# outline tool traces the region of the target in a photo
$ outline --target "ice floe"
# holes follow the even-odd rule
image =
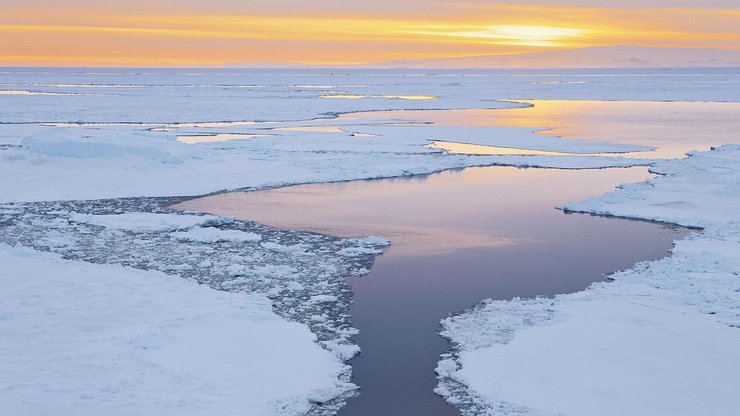
[[[120,415],[143,414],[176,415],[248,414],[253,415],[304,415],[317,403],[324,402],[352,389],[352,385],[338,378],[348,370],[341,360],[315,344],[316,336],[301,324],[284,320],[273,313],[271,303],[262,295],[217,291],[173,275],[118,266],[64,260],[55,255],[0,244],[0,320],[2,361],[0,405],[7,414],[39,414]]]
[[[740,224],[737,212],[740,205],[740,145],[727,145],[709,152],[691,154],[689,158],[661,161],[652,170],[662,175],[643,183],[627,184],[605,196],[566,205],[566,210],[670,222],[703,229],[676,243],[672,256],[612,275],[613,283],[596,283],[583,292],[549,298],[484,302],[463,314],[444,319],[442,334],[453,342],[453,353],[443,356],[437,369],[441,381],[436,391],[467,415],[556,415],[607,415],[646,414],[657,415],[734,414],[740,403],[735,387],[740,383],[740,278]]]

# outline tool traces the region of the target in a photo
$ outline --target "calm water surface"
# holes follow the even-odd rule
[[[341,119],[398,119],[419,122],[429,122],[441,126],[482,127],[506,127],[525,128],[534,130],[542,129],[541,134],[559,136],[569,139],[604,141],[613,143],[645,145],[657,147],[655,151],[629,153],[625,156],[640,158],[679,158],[689,151],[706,151],[714,146],[740,142],[740,103],[734,102],[599,101],[581,100],[525,100],[534,106],[529,108],[405,111],[367,112],[342,115]],[[523,153],[506,151],[500,148],[442,143],[439,147],[458,153],[477,154]]]
[[[377,260],[368,277],[347,279],[356,297],[351,309],[353,321],[361,333],[355,338],[363,353],[351,361],[354,380],[362,392],[341,411],[342,416],[378,415],[391,416],[454,415],[458,412],[433,393],[436,381],[433,371],[439,355],[448,348],[447,342],[436,334],[440,320],[450,313],[460,311],[485,298],[504,299],[573,292],[605,278],[605,274],[630,267],[637,262],[667,256],[674,239],[682,237],[686,231],[652,223],[564,213],[554,208],[558,204],[607,192],[619,183],[643,180],[648,176],[646,168],[572,171],[490,167],[451,171],[420,177],[295,186],[265,191],[227,193],[185,202],[180,208],[233,216],[288,229],[303,229],[344,236],[387,235],[393,243]]]

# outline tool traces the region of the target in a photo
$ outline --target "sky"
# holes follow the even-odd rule
[[[292,62],[320,65],[352,65],[394,60],[513,54],[594,46],[627,45],[685,48],[712,48],[740,51],[740,0],[503,0],[446,0],[143,0],[111,1],[89,0],[0,0],[0,66],[231,66],[251,62]]]

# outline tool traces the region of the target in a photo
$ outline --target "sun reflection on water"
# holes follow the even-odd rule
[[[386,119],[390,118],[415,122],[430,122],[438,126],[510,128],[522,128],[535,131],[539,134],[577,140],[588,140],[630,145],[656,146],[656,151],[628,153],[624,156],[639,158],[681,158],[687,152],[696,150],[705,151],[725,143],[740,143],[740,103],[730,102],[679,102],[623,101],[555,100],[527,100],[517,102],[533,104],[529,107],[502,109],[425,110],[407,110],[345,114],[340,119]],[[501,148],[471,147],[467,145],[463,153],[480,154],[502,154]]]
[[[219,134],[181,135],[177,136],[177,140],[182,143],[188,144],[207,143],[219,142],[232,140],[247,139],[265,137],[269,137],[272,135],[260,134],[251,134],[229,133],[217,133]]]

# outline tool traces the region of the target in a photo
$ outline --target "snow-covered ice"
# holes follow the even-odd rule
[[[182,415],[244,414],[249,415],[304,415],[315,403],[329,400],[353,387],[337,378],[347,371],[342,361],[315,343],[316,336],[299,323],[285,321],[273,313],[271,302],[262,295],[216,291],[172,275],[111,265],[99,265],[61,259],[56,255],[0,244],[0,319],[2,366],[0,374],[0,406],[7,415],[128,415],[137,414]]]
[[[273,305],[276,312],[287,319],[308,324],[318,336],[320,342],[331,341],[333,346],[349,342],[347,310],[350,294],[343,284],[344,277],[366,274],[374,257],[389,242],[376,237],[360,239],[330,237],[306,232],[282,231],[254,223],[209,215],[179,215],[166,206],[179,199],[134,199],[10,204],[0,205],[0,222],[3,226],[2,241],[14,245],[18,244],[88,262],[119,264],[145,270],[158,270],[194,280],[217,289],[261,293],[274,298]],[[329,307],[315,305],[309,297],[331,295],[338,299]],[[308,316],[324,312],[329,319],[319,325],[312,325]],[[122,228],[126,221],[131,221],[131,228]],[[89,214],[80,214],[84,209]]]
[[[662,175],[642,183],[625,185],[611,194],[564,206],[568,210],[670,222],[703,229],[676,243],[672,256],[612,275],[613,283],[596,283],[583,292],[539,299],[484,302],[467,312],[444,320],[442,334],[453,342],[454,352],[443,357],[437,370],[441,380],[437,392],[462,409],[464,414],[599,415],[647,414],[654,415],[734,415],[740,407],[740,398],[735,391],[740,382],[740,243],[740,182],[740,145],[727,145],[709,152],[691,154],[689,158],[660,161],[652,170]]]
[[[322,182],[431,173],[446,169],[495,164],[563,168],[614,167],[633,166],[647,162],[629,159],[626,152],[623,157],[555,156],[491,156],[443,155],[440,150],[427,147],[435,138],[428,126],[364,126],[360,123],[353,130],[377,132],[383,135],[358,137],[347,133],[339,134],[308,131],[280,131],[269,137],[189,145],[177,141],[175,132],[147,130],[140,126],[69,126],[33,133],[20,141],[21,146],[0,150],[0,176],[8,179],[0,182],[0,202],[114,198],[118,197],[199,195],[227,189],[260,188],[310,182]],[[539,150],[559,150],[576,153],[596,151],[631,151],[645,148],[626,145],[613,145],[540,136],[527,129],[472,129],[458,128],[452,132],[440,131],[442,136],[488,137],[486,144],[510,145],[517,140]],[[224,131],[223,126],[209,130]]]
[[[196,215],[166,214],[140,213],[134,212],[132,213],[108,214],[87,214],[73,213],[69,215],[69,219],[76,222],[96,225],[112,229],[118,229],[142,231],[160,231],[187,228],[204,223],[208,221],[222,221],[219,217],[207,215]]]
[[[117,70],[102,70],[91,73],[63,70],[35,71],[3,70],[3,89],[21,89],[73,95],[0,95],[0,178],[0,202],[114,198],[118,197],[199,195],[221,190],[430,173],[446,169],[495,164],[528,167],[583,168],[628,166],[650,162],[618,158],[575,156],[491,156],[441,155],[441,150],[427,147],[433,140],[439,140],[570,153],[617,152],[646,150],[644,146],[610,144],[595,140],[567,140],[540,135],[527,128],[443,128],[394,120],[336,120],[338,114],[371,110],[499,108],[527,107],[526,99],[731,100],[736,74],[732,69],[705,71],[585,70],[551,71],[452,71],[422,72],[395,70],[312,71],[208,70],[197,71],[151,70],[135,73]],[[253,138],[187,145],[177,140],[178,135],[211,135],[216,134],[247,134]],[[348,100],[324,99],[327,94],[378,97]],[[436,100],[406,100],[383,98],[390,96],[435,96]],[[340,127],[338,134],[309,130],[321,126]],[[579,80],[585,84],[547,84],[542,81]],[[92,89],[104,95],[85,96]]]
[[[167,275],[204,284],[199,293],[209,293],[205,287],[263,299],[265,312],[274,321],[288,320],[312,333],[308,344],[322,347],[329,360],[348,360],[360,350],[349,338],[357,332],[351,325],[348,312],[351,294],[344,284],[345,277],[366,275],[374,257],[389,242],[379,238],[355,239],[339,238],[303,232],[289,232],[226,217],[177,214],[166,206],[181,199],[134,198],[91,201],[20,203],[0,205],[1,240],[6,243],[61,255],[65,258],[87,263],[121,265],[113,278],[130,273],[137,276],[145,270],[153,281]],[[325,383],[334,383],[342,388],[327,391],[325,396],[312,396],[313,404],[300,410],[273,411],[265,407],[253,414],[302,414],[307,408],[315,415],[330,414],[354,391],[350,381],[349,367],[343,365],[340,370],[321,373]],[[7,257],[0,261],[8,279],[35,279],[39,272]],[[0,290],[1,315],[25,310],[15,300],[19,292]],[[287,334],[285,344],[296,344],[296,350],[272,349],[270,359],[281,360],[284,354],[302,355],[301,338]],[[74,281],[75,274],[61,276],[55,286],[35,286],[41,294],[44,288],[57,292],[67,278],[71,292],[88,281]],[[17,371],[26,371],[30,381],[37,374],[34,360],[18,363]],[[234,382],[248,385],[261,382],[262,373],[254,372]],[[20,401],[16,390],[5,390],[0,395],[0,403]],[[281,390],[254,390],[264,400],[281,398]],[[23,349],[24,332],[9,339],[6,347]],[[192,354],[211,355],[212,345],[194,344]],[[164,384],[160,386],[165,395],[176,397],[179,384]],[[178,382],[188,388],[199,388],[195,378],[181,378]],[[220,358],[212,357],[216,366],[228,366],[229,354],[221,354]],[[49,343],[37,346],[39,355],[56,353]],[[122,296],[121,309],[128,294],[112,285],[110,296]],[[141,291],[173,291],[163,282],[161,287],[145,286]],[[117,400],[139,393],[122,386]],[[182,326],[197,332],[200,322],[183,320]],[[97,269],[79,264],[79,273],[86,276]],[[24,252],[24,261],[31,262],[34,258],[29,250]],[[85,356],[74,356],[78,366],[84,365]],[[177,362],[187,365],[191,357],[178,357]],[[170,361],[173,371],[188,371],[187,366],[177,370],[175,361]],[[60,375],[56,382],[75,375],[69,372]],[[246,336],[262,336],[246,327]],[[135,359],[120,352],[117,360]],[[148,399],[142,396],[140,405],[143,410]],[[218,401],[220,396],[209,393],[211,401]],[[74,317],[66,315],[58,319],[74,321]],[[305,398],[297,397],[296,403],[305,405]],[[242,315],[240,319],[251,320],[255,315]],[[75,336],[87,336],[83,327]],[[222,414],[238,414],[233,410],[225,409]],[[89,383],[108,381],[91,378]],[[17,333],[19,327],[8,328]],[[211,320],[206,326],[216,326]]]

